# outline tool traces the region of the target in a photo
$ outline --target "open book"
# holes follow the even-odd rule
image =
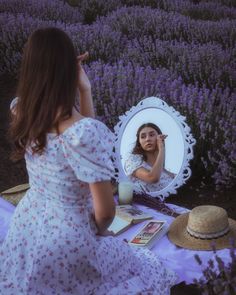
[[[130,245],[144,247],[148,247],[149,249],[160,239],[167,233],[169,227],[166,221],[153,220],[148,222],[147,222],[139,231],[129,242]]]
[[[109,226],[108,231],[114,232],[114,236],[115,235],[119,234],[127,229],[133,224],[139,223],[143,221],[148,219],[152,219],[152,216],[149,214],[144,212],[136,207],[132,205],[120,205],[116,206],[116,214],[114,219],[111,225]]]

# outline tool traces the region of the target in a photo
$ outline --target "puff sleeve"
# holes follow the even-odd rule
[[[133,172],[139,168],[143,166],[143,162],[142,157],[141,155],[134,154],[130,154],[129,158],[125,161],[124,169],[128,176],[132,175]]]
[[[11,101],[10,108],[11,111],[14,115],[15,113],[15,111],[14,110],[18,102],[19,98],[17,97],[16,97]]]
[[[78,179],[88,183],[92,183],[101,181],[110,180],[114,174],[114,166],[112,160],[112,152],[114,144],[114,135],[103,123],[97,120],[89,118],[85,118],[77,122],[76,122],[69,128],[69,132],[66,132],[63,137],[62,143],[64,151],[64,155],[75,174]]]

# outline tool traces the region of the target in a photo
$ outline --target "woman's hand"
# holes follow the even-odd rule
[[[162,134],[158,134],[160,135],[157,135],[157,145],[159,150],[164,148],[164,140],[166,139],[167,135]]]
[[[139,168],[134,171],[132,175],[137,178],[138,178],[143,181],[150,184],[159,182],[160,180],[164,165],[165,153],[164,141],[168,135],[160,134],[158,135],[157,136],[157,149],[159,149],[155,151],[157,155],[154,163],[152,166],[151,170],[147,170],[146,168],[142,167]]]
[[[85,53],[77,57],[78,65],[78,90],[80,114],[85,117],[89,117],[94,118],[95,114],[93,104],[91,89],[91,84],[89,80],[87,75],[84,70],[81,63],[87,59],[89,54],[87,53],[89,52],[85,52]]]
[[[81,63],[86,60],[87,60],[88,56],[89,56],[88,52],[85,52],[85,53],[77,57],[78,64],[77,62],[78,68],[78,88],[80,93],[87,92],[87,91],[91,91],[91,84],[89,80],[87,75],[84,70]]]

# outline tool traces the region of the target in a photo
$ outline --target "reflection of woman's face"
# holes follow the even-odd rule
[[[157,150],[157,136],[158,134],[156,130],[151,127],[145,127],[140,131],[139,136],[139,142],[141,146],[144,151],[151,152]]]

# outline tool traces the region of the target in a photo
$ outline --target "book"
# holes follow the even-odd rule
[[[136,224],[141,222],[145,220],[151,219],[153,218],[150,214],[146,213],[135,206],[133,205],[119,205],[117,206],[116,207],[116,212],[115,217],[111,225],[109,226],[108,231],[112,232],[115,235],[117,235],[128,229],[132,224]]]
[[[135,246],[152,248],[156,242],[162,238],[167,232],[169,227],[166,221],[154,220],[152,220],[145,224],[138,232],[129,242],[129,244]]]

